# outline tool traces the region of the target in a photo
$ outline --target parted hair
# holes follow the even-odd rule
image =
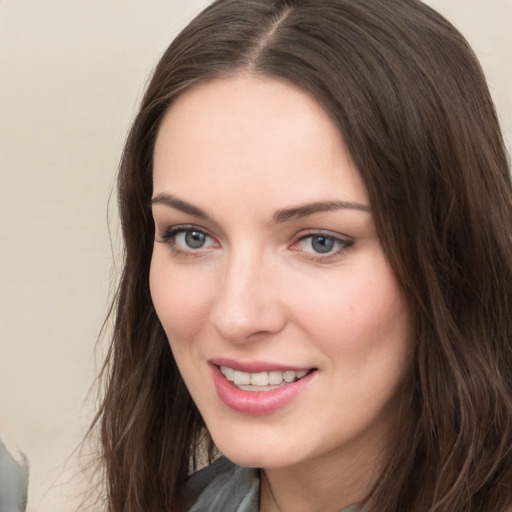
[[[510,512],[512,503],[512,188],[507,155],[492,101],[480,65],[465,39],[448,21],[418,0],[218,0],[206,8],[177,36],[156,66],[126,142],[118,174],[118,198],[125,249],[123,271],[111,312],[114,322],[110,347],[102,375],[102,403],[89,433],[98,432],[108,512],[157,512],[183,510],[179,491],[197,464],[200,450],[207,445],[209,454],[214,446],[180,375],[152,303],[149,288],[149,271],[155,234],[151,211],[153,149],[161,120],[173,101],[196,84],[244,73],[284,80],[309,93],[333,119],[366,185],[376,228],[384,251],[409,304],[415,328],[413,364],[401,390],[396,442],[387,465],[365,501],[365,512]]]

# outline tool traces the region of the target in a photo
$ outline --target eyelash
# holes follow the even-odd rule
[[[308,259],[320,262],[327,262],[339,256],[354,245],[354,239],[347,237],[340,237],[339,235],[335,235],[329,232],[321,231],[314,231],[301,235],[289,248],[293,250],[300,250],[296,248],[300,243],[311,238],[311,245],[314,239],[324,239],[332,242],[335,249],[327,253],[308,252]]]
[[[167,228],[160,236],[160,240],[157,240],[157,242],[168,244],[173,253],[180,256],[191,257],[199,256],[201,251],[202,247],[195,249],[191,248],[188,250],[178,248],[176,239],[180,234],[195,233],[202,235],[213,240],[213,237],[208,234],[205,230],[197,226],[191,225],[181,225]]]
[[[330,241],[336,249],[323,254],[312,251],[301,251],[304,253],[308,254],[307,259],[319,262],[327,262],[343,253],[354,245],[354,240],[349,237],[341,237],[325,231],[312,231],[298,237],[288,248],[294,251],[300,251],[298,247],[304,241],[310,239],[312,244],[315,238]],[[185,249],[178,248],[176,240],[179,234],[196,233],[209,239],[213,240],[215,239],[203,229],[194,225],[179,225],[179,226],[168,227],[156,242],[168,244],[173,253],[180,256],[191,257],[202,256],[204,250],[210,249],[201,247]]]

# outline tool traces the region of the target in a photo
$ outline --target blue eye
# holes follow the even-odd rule
[[[216,245],[215,240],[209,235],[195,227],[177,226],[168,229],[161,236],[160,242],[169,244],[174,252],[179,253],[191,253],[203,249],[207,249]]]
[[[332,238],[324,236],[311,236],[310,244],[313,250],[318,253],[323,254],[331,252],[335,245],[335,240]]]
[[[295,250],[299,250],[306,253],[310,253],[312,256],[327,257],[340,253],[345,249],[353,245],[353,239],[344,239],[331,235],[320,233],[312,233],[300,237],[297,243],[296,243],[291,247]]]
[[[192,230],[188,230],[177,234],[176,238],[176,242],[180,241],[184,243],[188,248],[195,249],[200,249],[206,244],[207,240],[207,235],[199,231]]]

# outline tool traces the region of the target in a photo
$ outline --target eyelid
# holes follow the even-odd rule
[[[163,239],[167,239],[174,236],[178,233],[186,231],[196,231],[204,234],[208,236],[213,238],[213,236],[204,228],[200,226],[192,224],[178,224],[176,225],[172,225],[167,227],[163,230],[156,230],[161,232],[157,235]]]
[[[353,246],[355,242],[354,238],[347,235],[344,235],[327,230],[317,229],[318,230],[312,229],[305,232],[298,233],[289,248],[291,250],[303,253],[305,258],[321,262],[327,262],[330,260],[341,257],[345,252]],[[331,252],[323,254],[308,251],[298,248],[298,244],[304,240],[315,237],[315,236],[328,238],[333,240],[340,245],[339,247]]]
[[[179,234],[191,231],[199,232],[215,242],[218,247],[220,245],[215,237],[206,230],[200,226],[192,224],[180,224],[178,225],[173,225],[168,227],[162,232],[158,234],[160,240],[154,240],[157,242],[169,245],[171,251],[178,255],[185,256],[199,256],[206,251],[212,249],[212,247],[201,247],[196,249],[192,248],[187,249],[185,248],[178,248],[176,242],[176,238]]]
[[[342,242],[354,242],[354,237],[341,233],[332,231],[327,229],[313,229],[306,229],[299,232],[295,235],[295,240],[301,240],[308,237],[315,236],[322,236],[333,239],[338,240]]]

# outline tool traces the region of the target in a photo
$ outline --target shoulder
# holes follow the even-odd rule
[[[7,448],[0,437],[0,512],[15,511],[20,511],[25,510],[27,499],[28,471],[28,464],[25,457],[21,453],[18,457],[7,449]]]
[[[259,471],[254,468],[245,468],[236,465],[224,457],[220,457],[212,464],[193,474],[186,483],[183,492],[185,501],[191,504],[190,512],[257,512],[259,508]]]

